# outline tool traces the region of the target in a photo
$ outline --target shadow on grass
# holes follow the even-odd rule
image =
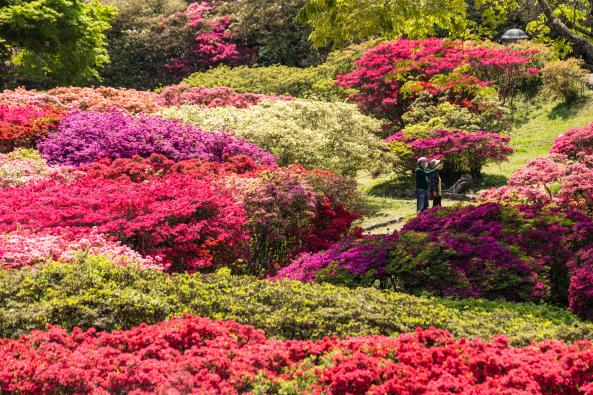
[[[482,175],[477,184],[475,189],[479,190],[498,187],[506,185],[508,181],[508,177],[504,175],[498,174],[482,174]]]
[[[391,178],[392,179],[383,180],[379,181],[373,185],[367,190],[367,194],[372,196],[379,197],[404,198],[413,198],[413,185],[411,179]]]
[[[547,118],[552,120],[560,118],[563,120],[565,120],[576,116],[582,108],[586,106],[590,101],[588,97],[582,97],[574,101],[568,102],[561,102],[556,105],[553,108],[547,116]]]

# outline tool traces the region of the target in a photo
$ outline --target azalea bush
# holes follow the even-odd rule
[[[16,148],[22,147],[27,148],[33,147],[37,141],[44,137],[57,126],[62,116],[62,111],[56,108],[48,106],[40,107],[29,105],[18,106],[0,105],[0,152],[5,153],[11,152]]]
[[[135,183],[125,179],[111,180],[84,177],[66,184],[53,180],[0,190],[2,205],[0,209],[0,232],[13,232],[20,229],[74,237],[85,236],[94,231],[110,236],[143,255],[158,257],[164,270],[187,270],[208,269],[214,266],[227,264],[245,256],[243,247],[249,238],[245,227],[247,219],[244,209],[230,196],[211,186],[207,181],[195,179],[188,175],[174,174],[164,178],[156,178],[143,183]]]
[[[13,392],[58,391],[87,392],[99,389],[108,392],[129,392],[136,391],[159,392],[173,391],[238,394],[248,389],[257,392],[281,392],[285,391],[362,394],[437,392],[450,387],[471,389],[478,392],[531,389],[535,392],[566,393],[587,393],[591,388],[592,373],[589,368],[593,347],[589,340],[570,345],[557,341],[548,341],[522,348],[510,347],[508,339],[502,336],[489,343],[478,339],[456,341],[448,331],[434,329],[417,331],[394,338],[372,336],[346,339],[328,338],[317,341],[281,341],[267,338],[262,331],[230,321],[213,321],[197,317],[185,316],[151,326],[143,325],[130,330],[107,333],[75,329],[70,333],[58,327],[49,326],[46,331],[36,331],[18,340],[2,340],[0,351],[4,362],[0,371],[0,389]],[[105,364],[105,352],[111,356],[111,363]]]
[[[155,93],[130,89],[120,89],[109,87],[84,88],[78,87],[58,87],[48,91],[47,94],[59,101],[63,106],[76,109],[92,111],[108,111],[117,108],[133,113],[145,112],[149,113],[158,111],[159,107],[157,103],[158,97]]]
[[[506,47],[494,48],[481,47],[470,42],[453,41],[445,39],[430,38],[422,40],[400,39],[396,41],[381,44],[371,49],[355,62],[356,70],[337,76],[336,81],[342,87],[356,89],[356,93],[349,97],[365,112],[384,118],[401,127],[401,118],[419,94],[427,92],[436,98],[445,97],[449,101],[467,108],[475,112],[479,110],[480,97],[492,83],[503,82],[512,77],[514,83],[504,85],[512,87],[517,80],[529,78],[538,72],[530,68],[532,51],[517,51]],[[503,89],[499,92],[503,95],[511,94]]]
[[[238,108],[245,108],[266,101],[292,100],[290,96],[284,96],[268,95],[249,93],[236,93],[233,89],[226,87],[215,87],[211,88],[205,87],[190,87],[186,85],[174,85],[166,88],[161,91],[159,101],[163,106],[177,106],[187,104],[191,104],[203,107],[208,107],[231,106]]]
[[[167,117],[177,118],[196,124],[205,129],[216,130],[225,127],[239,137],[243,138],[276,155],[280,165],[298,164],[308,168],[322,168],[346,175],[353,175],[360,170],[369,170],[375,173],[385,172],[389,166],[390,156],[387,151],[387,146],[375,135],[381,131],[382,125],[380,121],[360,113],[354,105],[342,103],[332,103],[294,99],[290,101],[266,102],[240,110],[233,107],[221,107],[205,109],[195,106],[185,106],[163,110],[162,114]]]
[[[401,231],[391,235],[369,236],[346,238],[323,252],[303,254],[276,274],[275,279],[287,278],[306,281],[327,282],[352,286],[376,286],[419,294],[426,292],[442,296],[501,298],[512,300],[545,300],[567,305],[570,299],[569,288],[573,252],[590,245],[593,223],[590,218],[577,212],[524,207],[516,208],[495,203],[488,203],[483,205],[427,211],[405,224]]]
[[[449,330],[457,337],[480,337],[486,340],[501,334],[508,335],[516,346],[546,339],[560,339],[571,342],[585,338],[593,339],[593,324],[580,321],[566,310],[544,304],[527,304],[471,299],[459,300],[421,297],[369,288],[352,289],[325,284],[311,284],[302,282],[261,280],[248,276],[234,276],[225,271],[208,274],[167,274],[160,271],[143,269],[133,265],[116,266],[105,258],[86,255],[75,265],[55,264],[0,272],[0,336],[17,338],[33,329],[44,329],[48,321],[70,329],[76,326],[86,329],[94,327],[100,330],[128,329],[142,323],[152,324],[183,313],[250,324],[265,331],[268,336],[285,339],[320,339],[325,336],[394,335],[432,326]]]
[[[259,162],[269,164],[274,163],[275,159],[271,154],[244,140],[235,138],[228,133],[220,132],[210,132],[173,120],[168,120],[157,117],[144,115],[137,117],[117,109],[106,112],[94,112],[75,111],[68,114],[60,124],[58,130],[38,145],[41,152],[50,164],[59,164],[76,165],[93,162],[101,158],[107,157],[111,158],[130,157],[134,155],[147,156],[153,153],[162,154],[174,160],[197,158],[221,162],[227,157],[238,155],[247,155]]]
[[[3,270],[14,269],[42,264],[53,261],[64,263],[72,263],[77,262],[85,256],[90,255],[101,255],[107,257],[114,263],[118,265],[138,265],[144,267],[160,268],[158,260],[150,257],[144,257],[130,248],[108,238],[94,231],[85,236],[77,237],[42,232],[38,233],[27,231],[20,230],[13,232],[0,234],[0,266]]]
[[[565,60],[557,60],[546,63],[542,70],[542,78],[544,91],[551,97],[564,99],[565,102],[573,102],[583,95],[589,72],[584,68],[581,60],[574,58],[570,58]]]
[[[482,131],[472,132],[442,130],[428,131],[421,133],[415,133],[404,130],[389,136],[385,141],[390,144],[392,153],[399,159],[396,163],[401,163],[400,169],[413,169],[416,165],[418,157],[426,157],[445,160],[446,166],[445,173],[456,174],[466,172],[475,177],[479,177],[482,168],[489,163],[497,163],[507,160],[513,149],[509,144],[510,136]]]

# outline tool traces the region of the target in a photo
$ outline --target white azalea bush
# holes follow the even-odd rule
[[[200,125],[203,129],[214,130],[225,129],[252,142],[277,156],[280,165],[299,164],[307,168],[322,168],[346,175],[353,175],[360,170],[367,170],[376,175],[388,171],[391,157],[387,146],[379,136],[383,125],[381,121],[362,114],[355,105],[341,102],[328,102],[299,99],[285,102],[265,102],[242,110],[233,107],[201,108],[190,105],[165,109],[161,112],[166,117],[182,119],[187,122]]]

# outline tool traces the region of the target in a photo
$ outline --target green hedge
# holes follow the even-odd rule
[[[231,68],[227,66],[220,66],[204,72],[196,72],[185,79],[180,83],[192,86],[214,87],[221,86],[229,87],[240,93],[258,93],[272,95],[286,95],[296,97],[329,101],[344,100],[349,92],[335,85],[333,81],[335,72],[332,68],[323,66],[303,68],[274,65],[276,66],[258,67],[249,68],[244,66]]]
[[[554,338],[570,341],[584,337],[593,339],[593,324],[579,321],[567,311],[543,305],[521,304],[475,300],[454,301],[410,296],[405,294],[368,289],[349,289],[326,284],[320,285],[295,282],[271,282],[250,277],[231,276],[225,272],[209,275],[168,275],[152,270],[115,267],[104,258],[89,257],[79,265],[52,264],[44,266],[0,273],[0,337],[14,337],[34,329],[44,328],[47,322],[70,328],[74,326],[106,330],[130,328],[143,322],[154,323],[185,312],[216,319],[229,319],[251,324],[266,331],[269,336],[294,339],[313,339],[328,335],[356,335],[379,334],[393,335],[416,328],[433,326],[446,329],[458,336],[487,338],[500,333],[510,336],[516,344],[524,344],[534,340]]]

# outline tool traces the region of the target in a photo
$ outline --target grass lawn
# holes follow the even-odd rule
[[[520,127],[515,128],[511,135],[511,145],[516,149],[508,162],[487,166],[483,171],[486,177],[486,182],[492,185],[499,185],[515,171],[520,168],[528,161],[536,157],[546,155],[551,147],[554,140],[561,133],[571,128],[580,127],[593,122],[593,94],[588,93],[582,100],[574,104],[568,105],[561,103],[549,103],[530,114],[530,119]]]
[[[505,184],[508,177],[515,171],[523,166],[529,160],[539,156],[545,156],[551,147],[554,140],[561,133],[571,128],[580,127],[593,122],[593,93],[589,93],[577,103],[568,105],[563,103],[547,103],[527,114],[517,114],[528,119],[520,126],[515,128],[511,135],[511,145],[516,149],[509,161],[499,164],[486,166],[483,171],[484,177],[480,187],[499,186]],[[364,174],[357,177],[360,189],[364,194],[371,211],[361,222],[362,227],[366,227],[386,222],[396,218],[406,218],[414,215],[416,208],[415,199],[393,197],[393,191],[411,189],[411,186],[403,186],[394,181],[391,177],[373,178],[368,175]],[[375,229],[368,233],[385,233],[390,232],[401,227],[403,223],[398,223]],[[446,206],[459,204],[459,202],[444,199],[442,203]]]

